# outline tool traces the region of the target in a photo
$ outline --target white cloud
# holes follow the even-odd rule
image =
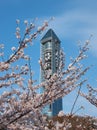
[[[59,16],[56,16],[54,22],[51,23],[50,27],[52,27],[61,39],[69,38],[70,40],[75,39],[76,41],[80,40],[84,41],[82,40],[87,40],[92,33],[93,35],[93,37],[91,42],[92,42],[90,51],[91,51],[93,55],[97,56],[97,25],[96,20],[97,22],[97,17],[96,13],[88,12],[90,13],[85,12],[81,10],[72,10],[74,11],[70,11],[63,14]]]

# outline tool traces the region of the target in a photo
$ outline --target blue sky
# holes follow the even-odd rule
[[[62,49],[63,47],[66,54],[66,62],[68,65],[70,56],[76,57],[78,50],[77,44],[79,40],[83,43],[88,39],[91,34],[93,34],[91,41],[90,49],[88,53],[89,56],[87,60],[84,62],[85,66],[91,65],[95,65],[89,71],[86,75],[86,79],[88,76],[88,82],[95,87],[97,86],[97,80],[96,82],[97,76],[97,0],[45,0],[0,0],[0,43],[4,43],[6,48],[6,58],[10,52],[11,45],[12,46],[17,46],[17,41],[15,38],[16,19],[20,19],[21,23],[22,22],[26,19],[30,21],[31,21],[35,18],[38,17],[38,22],[36,22],[36,24],[41,23],[46,19],[48,19],[53,16],[56,17],[54,21],[50,23],[49,28],[52,28],[58,36],[61,41]],[[35,77],[33,78],[39,79],[39,67],[38,60],[40,56],[40,40],[44,34],[42,34],[38,39],[34,41],[34,46],[33,46],[27,50],[27,54],[28,52],[32,57],[32,68],[35,72]],[[82,105],[86,108],[78,113],[85,115],[89,114],[93,116],[97,116],[97,108],[96,108],[81,97],[80,97],[75,110]],[[64,106],[64,112],[68,113],[71,109],[71,103],[73,104],[77,90],[76,90],[64,98],[63,102]],[[85,89],[85,85],[84,84],[83,89],[84,90]],[[23,27],[22,24],[21,27]]]

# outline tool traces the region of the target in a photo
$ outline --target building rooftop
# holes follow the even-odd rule
[[[43,43],[49,40],[52,40],[53,39],[59,42],[61,41],[59,39],[53,30],[51,29],[49,29],[46,33],[41,40],[41,43]]]

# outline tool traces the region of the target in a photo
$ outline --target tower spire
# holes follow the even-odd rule
[[[43,43],[47,41],[52,39],[56,39],[56,41],[60,42],[59,38],[57,36],[53,30],[51,29],[49,29],[46,33],[41,40],[41,43]]]

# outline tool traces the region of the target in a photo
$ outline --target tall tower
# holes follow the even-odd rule
[[[60,59],[59,57],[60,53],[60,41],[59,39],[52,29],[49,29],[42,39],[41,40],[41,58],[44,65],[45,72],[49,70],[50,70],[51,74],[51,75],[56,72],[58,71]],[[49,114],[52,116],[54,116],[58,114],[61,109],[62,111],[62,99],[63,98],[59,99],[55,101],[53,101],[55,102],[51,104],[46,106],[43,110],[43,113],[49,116]],[[46,80],[44,74],[44,70],[41,69],[41,82]],[[40,90],[42,94],[45,90],[44,86],[43,88],[40,89],[42,90]],[[49,76],[48,78],[50,78]]]

